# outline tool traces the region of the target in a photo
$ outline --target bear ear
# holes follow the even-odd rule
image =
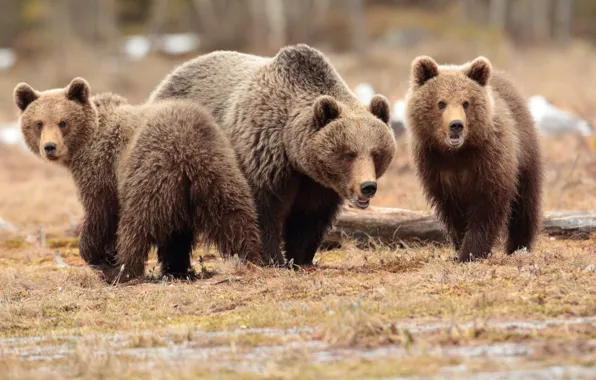
[[[411,80],[413,85],[421,86],[431,79],[439,75],[439,68],[437,63],[431,58],[427,56],[420,56],[415,59],[412,64],[411,69]]]
[[[66,97],[70,100],[78,102],[85,105],[89,100],[90,89],[89,85],[85,79],[78,77],[73,79],[66,89]]]
[[[26,108],[34,101],[39,98],[39,93],[32,88],[32,87],[25,83],[20,83],[15,87],[13,97],[14,95],[14,101],[17,106],[21,111],[25,111]]]
[[[340,113],[340,106],[336,100],[332,97],[327,95],[322,95],[316,99],[313,106],[314,116],[316,121],[319,128],[322,128],[330,122],[338,118]]]
[[[389,126],[390,116],[390,106],[389,102],[385,96],[377,94],[371,100],[369,107],[371,113],[382,121]]]
[[[472,61],[466,71],[466,75],[473,80],[482,86],[486,86],[490,79],[492,72],[492,66],[490,62],[487,58],[483,57],[479,57]]]

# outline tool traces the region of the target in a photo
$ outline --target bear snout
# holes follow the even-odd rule
[[[445,137],[445,142],[449,148],[456,149],[460,148],[463,144],[465,135],[464,130],[464,121],[457,119],[449,122],[448,126],[448,130]]]
[[[462,121],[460,120],[454,120],[449,123],[449,133],[451,138],[458,138],[461,134],[463,132],[464,126]]]
[[[377,190],[377,183],[373,181],[366,181],[360,184],[360,191],[365,197],[372,198],[375,194]]]
[[[43,147],[44,153],[49,157],[56,157],[57,147],[56,143],[52,142],[48,142],[43,145]]]

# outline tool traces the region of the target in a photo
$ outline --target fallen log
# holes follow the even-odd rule
[[[392,208],[371,207],[366,210],[359,210],[345,207],[341,212],[332,230],[326,237],[324,244],[328,248],[340,245],[342,240],[348,238],[363,243],[369,243],[374,242],[393,246],[411,242],[430,243],[447,243],[447,238],[443,227],[432,212]],[[545,212],[543,220],[542,233],[561,238],[585,238],[591,233],[596,231],[596,210],[590,211],[551,211]]]
[[[428,211],[418,211],[395,208],[371,207],[366,210],[344,207],[331,231],[327,234],[322,248],[331,248],[341,246],[341,242],[346,238],[360,242],[360,246],[375,243],[393,246],[402,246],[410,242],[443,244],[448,241],[442,226],[433,213]],[[546,211],[543,218],[542,233],[553,237],[581,239],[596,231],[596,210],[589,211]],[[67,233],[75,236],[79,236],[82,220]]]

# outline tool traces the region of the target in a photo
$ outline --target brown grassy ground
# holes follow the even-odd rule
[[[413,246],[406,249],[361,251],[350,246],[318,254],[316,268],[306,271],[247,268],[232,262],[221,262],[215,252],[195,251],[195,265],[206,277],[193,283],[164,281],[154,276],[155,255],[148,265],[150,280],[139,285],[105,286],[83,263],[76,251],[77,242],[65,232],[83,214],[67,172],[14,149],[0,149],[0,216],[17,227],[16,233],[0,229],[0,377],[17,378],[75,377],[80,378],[293,378],[378,378],[439,375],[447,377],[503,373],[512,378],[563,376],[592,379],[596,374],[596,255],[593,240],[559,241],[542,236],[537,251],[506,257],[498,251],[489,260],[463,265],[450,262],[452,252],[445,246]],[[409,62],[415,55],[432,50],[439,60],[461,61],[483,53],[510,70],[527,95],[543,93],[565,108],[579,111],[594,121],[596,115],[590,106],[596,99],[594,53],[581,43],[562,50],[515,51],[505,44],[479,44],[477,48],[464,50],[449,39],[403,52],[374,53],[364,61],[347,56],[333,56],[334,63],[352,86],[365,79],[393,99],[401,97],[406,87]],[[545,205],[546,209],[596,209],[594,153],[583,138],[568,136],[542,140],[547,163]],[[373,205],[420,209],[428,208],[409,163],[404,142],[400,140],[398,157],[382,181]],[[106,79],[86,66],[72,73],[89,77],[96,89],[118,89],[135,101],[141,101],[173,63],[155,57],[141,77],[138,65],[128,65],[117,75]],[[33,76],[26,64],[10,76],[0,78],[2,93],[9,93],[16,82],[24,79],[39,87],[56,85]],[[10,100],[1,100],[0,119],[11,120]]]
[[[406,249],[362,251],[352,247],[319,253],[315,270],[295,271],[251,268],[218,259],[215,252],[195,251],[195,267],[205,273],[205,279],[192,282],[164,282],[155,276],[155,256],[148,265],[150,279],[144,284],[112,287],[104,285],[83,263],[76,251],[77,240],[66,236],[71,217],[82,215],[73,186],[66,171],[12,149],[0,152],[0,215],[20,229],[16,232],[0,231],[0,373],[11,378],[70,377],[93,378],[117,377],[238,378],[382,378],[394,376],[451,376],[503,372],[511,376],[550,376],[562,365],[568,375],[588,378],[596,373],[596,258],[593,240],[557,241],[542,236],[537,252],[506,257],[499,252],[484,262],[463,265],[450,262],[452,253],[448,247],[420,246]],[[548,156],[546,208],[596,208],[596,197],[592,196],[594,155],[575,137],[543,140]],[[427,208],[400,142],[401,152],[382,184],[374,205]],[[40,229],[46,234],[46,247],[41,247]]]

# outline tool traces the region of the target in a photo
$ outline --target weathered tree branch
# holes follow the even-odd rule
[[[443,243],[447,242],[443,227],[434,214],[430,212],[391,208],[379,208],[372,207],[365,211],[347,208],[342,211],[333,229],[327,236],[325,240],[325,246],[337,246],[345,237],[362,242],[368,242],[372,241],[389,245],[398,245],[410,242],[424,242]],[[544,216],[542,233],[563,238],[585,238],[590,232],[596,232],[596,211],[547,211]]]
[[[426,211],[417,211],[395,208],[372,207],[364,211],[346,207],[342,211],[332,230],[326,237],[322,248],[330,248],[340,246],[342,241],[347,238],[358,241],[360,245],[367,245],[372,242],[393,246],[397,246],[414,242],[425,243],[446,243],[447,239],[442,226],[433,213]],[[591,233],[596,232],[596,209],[587,211],[546,211],[543,220],[542,233],[551,236],[567,239],[584,239]],[[67,232],[68,236],[79,236],[82,221]]]

